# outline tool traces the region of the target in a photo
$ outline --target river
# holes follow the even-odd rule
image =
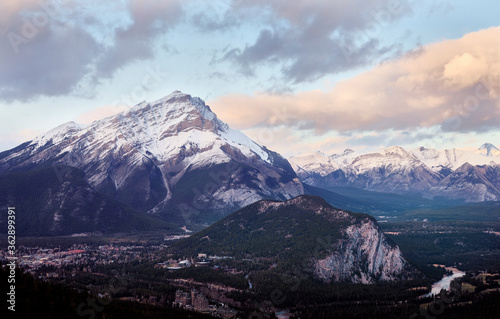
[[[451,267],[445,267],[446,270],[454,272],[452,273],[454,274],[447,276],[443,277],[442,279],[432,285],[432,289],[430,293],[426,294],[421,297],[429,297],[433,295],[438,295],[442,289],[449,290],[450,286],[451,283],[454,279],[459,278],[465,275],[465,272],[463,272],[455,268]]]
[[[245,277],[247,280],[249,285],[249,289],[252,289],[253,287],[253,286],[249,279],[249,275],[248,273]]]

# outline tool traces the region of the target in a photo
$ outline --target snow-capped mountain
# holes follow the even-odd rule
[[[405,193],[421,194],[427,197],[443,196],[449,198],[473,201],[500,200],[500,152],[496,152],[494,147],[482,147],[477,151],[466,151],[454,149],[438,150],[421,147],[413,150],[406,150],[395,145],[372,153],[360,154],[348,149],[343,153],[329,156],[319,153],[303,154],[289,158],[293,168],[304,183],[319,187],[347,186],[382,192]]]
[[[232,129],[220,120],[200,98],[176,91],[162,99],[152,102],[143,102],[122,113],[82,126],[73,122],[67,123],[11,150],[0,154],[0,175],[9,172],[27,170],[44,165],[61,164],[82,170],[88,183],[97,191],[143,212],[157,213],[168,220],[178,220],[180,224],[195,221],[212,222],[231,211],[264,198],[277,199],[287,199],[303,193],[303,187],[289,163],[279,155],[257,144],[240,132]]]
[[[437,196],[455,199],[465,199],[471,202],[492,201],[496,201],[500,200],[500,165],[473,165],[465,163],[444,178],[435,186],[430,189],[424,194],[428,196]]]
[[[473,151],[468,151],[452,149],[439,150],[421,147],[410,151],[412,154],[434,171],[439,172],[445,169],[445,170],[454,171],[466,163],[476,166],[479,165],[491,165],[500,164],[500,152],[494,152],[494,148],[490,148],[486,151],[481,152],[478,150],[477,152]],[[488,143],[489,145],[494,146]]]
[[[340,169],[340,165],[331,158],[321,152],[316,152],[312,153],[306,153],[289,159],[290,163],[297,174],[305,184],[315,185],[315,180],[318,179],[323,181],[323,183],[328,183],[333,184],[337,178],[329,178],[332,174]]]

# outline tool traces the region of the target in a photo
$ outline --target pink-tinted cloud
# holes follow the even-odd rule
[[[252,96],[241,94],[232,94],[220,97],[210,103],[214,110],[221,118],[237,128],[243,129],[256,126],[267,127],[278,125],[284,125],[300,129],[313,129],[318,135],[330,131],[347,132],[395,129],[402,130],[426,127],[440,126],[443,131],[482,132],[499,128],[500,108],[499,98],[500,74],[500,26],[470,33],[458,39],[443,41],[425,46],[420,51],[405,55],[396,60],[383,63],[371,70],[339,83],[328,93],[318,90],[282,95],[276,95],[259,93]]]
[[[32,10],[39,7],[39,0],[3,0],[2,3],[2,7],[0,11],[0,34],[6,35],[8,30],[16,23],[15,19],[19,12],[26,10]]]

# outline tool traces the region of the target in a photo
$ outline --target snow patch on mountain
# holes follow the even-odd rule
[[[61,142],[66,139],[79,133],[83,129],[85,128],[85,125],[76,123],[77,122],[72,121],[59,125],[59,126],[49,131],[34,138],[31,144],[36,145],[35,150],[45,145],[49,142],[56,144]]]
[[[321,176],[325,176],[331,173],[340,168],[340,165],[328,156],[321,152],[315,152],[311,153],[306,153],[290,158],[289,160],[292,166],[296,172],[304,171],[306,172],[313,171]]]
[[[97,121],[85,126],[73,122],[69,122],[35,138],[30,144],[34,146],[33,153],[48,143],[58,144],[69,138],[85,138],[86,142],[80,143],[79,147],[98,146],[109,143],[115,150],[130,144],[144,156],[150,154],[160,161],[166,161],[177,155],[180,149],[185,148],[189,151],[215,149],[212,153],[207,155],[214,158],[218,162],[227,162],[230,158],[219,149],[226,143],[240,150],[243,155],[247,157],[259,156],[263,160],[269,163],[269,156],[264,149],[240,132],[229,128],[227,124],[223,123],[200,98],[190,96],[176,90],[171,94],[159,100],[149,103],[143,102],[120,114]],[[75,145],[69,145],[63,151],[70,151]]]
[[[468,151],[456,149],[451,149],[439,150],[421,147],[410,151],[414,156],[434,171],[439,171],[443,168],[447,168],[453,170],[457,169],[466,163],[473,165],[491,165],[500,164],[500,153],[497,155],[486,156],[486,153],[473,151]]]

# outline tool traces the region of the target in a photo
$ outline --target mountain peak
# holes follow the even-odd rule
[[[202,99],[175,90],[164,98],[151,102],[143,102],[121,113],[95,121],[83,127],[73,122],[67,123],[44,134],[34,140],[0,156],[0,173],[25,169],[52,162],[82,170],[89,185],[97,191],[144,212],[175,215],[184,224],[196,220],[203,223],[214,221],[215,217],[263,198],[286,199],[303,193],[303,187],[289,163],[279,155],[259,145],[239,131],[231,129],[228,125],[219,120]],[[185,217],[185,211],[192,206],[200,213],[200,217]]]
[[[199,97],[193,97],[190,95],[179,91],[175,91],[170,94],[162,98],[152,102],[143,102],[131,108],[130,112],[134,112],[155,111],[158,115],[171,117],[178,117],[187,114],[191,114],[191,117],[196,116],[200,116],[209,121],[213,121],[219,129],[223,130],[227,129],[227,125],[218,119],[216,114],[212,112],[209,106]]]
[[[53,143],[57,143],[65,139],[83,129],[85,126],[72,121],[62,124],[47,132],[36,137],[31,143],[41,146],[45,145],[47,142],[52,141]]]
[[[137,125],[143,126],[139,133],[143,133],[147,130],[148,135],[152,135],[158,137],[175,134],[179,132],[194,129],[213,131],[216,135],[229,129],[228,125],[217,118],[217,116],[201,98],[192,96],[177,90],[162,98],[152,102],[148,102],[144,101],[123,112],[95,121],[88,125],[84,125],[71,121],[58,126],[53,129],[34,138],[31,144],[41,147],[50,142],[56,144],[71,136],[76,135],[88,129],[92,131],[100,130],[104,127],[110,126],[110,123],[118,123],[119,129],[122,133],[130,128],[132,122]]]
[[[355,151],[351,149],[347,148],[349,149],[345,149],[342,153],[337,154],[333,154],[329,157],[333,159],[348,158],[355,156]]]
[[[382,149],[383,154],[387,156],[388,155],[395,155],[405,157],[409,155],[409,153],[403,148],[399,146],[391,146],[387,148],[383,150]]]
[[[320,151],[316,151],[312,152],[308,152],[300,153],[294,156],[289,157],[291,158],[298,159],[304,158],[319,159],[323,158],[327,158],[327,155],[324,153]]]
[[[226,161],[233,156],[259,157],[269,163],[270,159],[267,151],[259,145],[239,131],[232,129],[218,117],[202,99],[179,91],[175,91],[156,101],[148,102],[144,101],[123,112],[94,122],[85,126],[72,122],[65,123],[35,138],[30,144],[37,149],[41,148],[48,143],[56,144],[74,139],[79,140],[83,138],[85,147],[89,147],[95,143],[108,145],[117,150],[127,144],[141,154],[153,154],[157,159],[166,160],[179,152],[193,155],[211,149],[216,153],[210,156],[218,158],[222,161]],[[225,150],[221,152],[215,151],[221,147]],[[233,152],[238,149],[233,155],[228,154]]]
[[[203,104],[205,107],[205,103],[199,98],[195,97],[194,98],[189,94],[176,90],[164,97],[156,101],[152,102],[152,104],[176,103],[182,103]],[[200,103],[192,103],[196,101],[197,102],[202,102]]]

